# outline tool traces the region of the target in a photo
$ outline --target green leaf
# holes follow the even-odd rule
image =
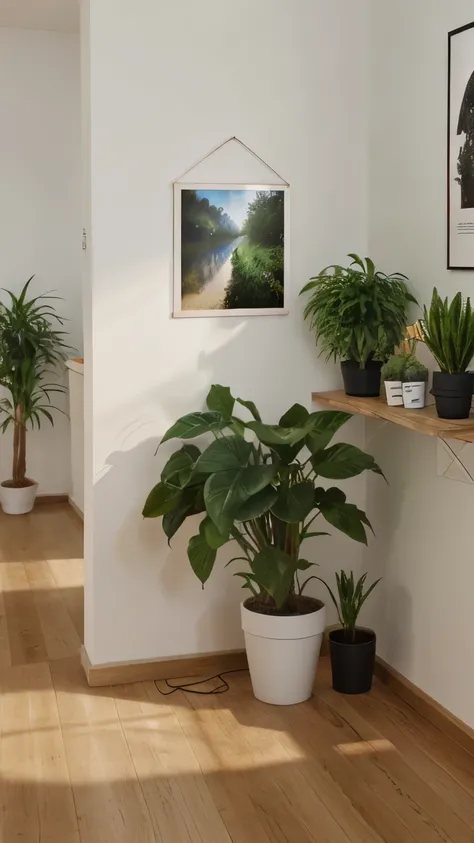
[[[271,511],[276,518],[287,523],[302,523],[307,516],[315,506],[314,499],[314,491],[312,482],[301,482],[290,486],[283,486]]]
[[[316,564],[303,559],[299,559],[301,560],[298,560],[297,570],[300,571],[305,571],[307,570]]]
[[[251,454],[253,450],[253,446],[237,435],[225,436],[212,442],[200,456],[195,465],[195,473],[210,474],[217,472],[240,468],[247,465]]]
[[[180,500],[181,495],[181,491],[168,486],[160,481],[152,490],[149,494],[145,503],[142,513],[145,518],[153,518],[162,516],[171,511]]]
[[[173,438],[191,439],[215,430],[219,430],[225,425],[222,416],[216,412],[195,412],[183,416],[168,429],[161,440],[161,444]]]
[[[344,492],[337,487],[330,487],[329,489],[325,489],[322,487],[317,487],[314,492],[315,501],[316,505],[320,507],[323,505],[327,507],[334,502],[343,503],[346,501],[346,496]]]
[[[277,609],[281,608],[288,597],[293,584],[295,569],[295,562],[287,553],[275,547],[267,546],[256,555],[251,564],[252,570],[256,580],[261,589],[269,593],[274,599]]]
[[[166,513],[163,517],[162,524],[163,530],[168,539],[168,544],[188,516],[194,514],[194,509],[193,502],[188,500],[180,505],[175,506],[175,508]]]
[[[235,516],[234,520],[238,523],[253,520],[259,517],[271,509],[278,497],[278,492],[274,487],[269,485],[256,494],[249,498],[239,509]]]
[[[279,422],[279,426],[287,428],[298,427],[303,427],[308,419],[309,413],[307,409],[300,404],[296,403],[282,416]]]
[[[237,514],[242,505],[251,497],[270,484],[276,473],[276,467],[272,465],[267,466],[259,465],[215,473],[209,476],[204,487],[204,498],[207,512],[221,533],[228,533]]]
[[[347,535],[351,538],[359,542],[367,545],[367,538],[364,524],[368,524],[365,514],[354,505],[343,502],[334,502],[328,505],[320,505],[321,512],[326,521],[334,527]]]
[[[217,551],[209,547],[203,534],[190,538],[188,545],[188,557],[192,568],[194,572],[203,585],[209,577],[212,571],[216,559]]]
[[[208,515],[201,523],[200,528],[200,533],[205,539],[209,547],[216,550],[229,541],[229,535],[222,535]]]
[[[220,413],[225,420],[230,420],[234,408],[235,400],[231,394],[230,388],[219,385],[212,385],[206,400],[207,406],[210,411],[214,411]]]
[[[186,486],[191,476],[196,460],[200,457],[201,453],[197,447],[191,444],[187,444],[173,454],[165,465],[161,474],[161,479],[163,483],[176,488],[182,488]]]
[[[356,476],[367,470],[372,471],[383,476],[383,473],[371,455],[367,454],[357,447],[343,443],[339,443],[322,451],[318,451],[312,458],[311,462],[314,469],[317,474],[327,479],[345,479]]]
[[[246,401],[240,398],[236,398],[236,402],[247,409],[248,409],[252,416],[256,421],[261,421],[261,417],[259,412],[254,402],[250,401]]]
[[[268,446],[279,445],[294,445],[305,438],[307,431],[305,428],[286,428],[273,425],[267,425],[256,421],[248,423],[247,427],[254,431],[260,441]]]
[[[316,453],[320,449],[326,448],[329,443],[336,432],[352,417],[351,414],[340,411],[320,411],[310,415],[308,419],[308,425],[310,425],[310,430],[306,438],[305,443],[312,454]]]
[[[229,426],[233,433],[243,438],[245,437],[246,425],[238,417],[232,416]]]

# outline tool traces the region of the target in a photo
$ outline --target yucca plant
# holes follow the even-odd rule
[[[338,600],[332,589],[324,579],[317,577],[326,587],[335,606],[337,611],[339,621],[344,631],[344,635],[347,643],[355,643],[356,637],[356,630],[357,620],[363,605],[373,590],[380,581],[380,578],[373,582],[365,592],[364,588],[368,573],[363,574],[356,583],[353,572],[348,575],[343,571],[335,574],[337,586]]]
[[[450,305],[447,297],[442,299],[434,287],[430,308],[424,307],[424,315],[421,321],[425,342],[433,355],[442,373],[456,374],[466,372],[474,355],[474,315],[469,296],[464,302],[461,292],[456,293]]]
[[[407,277],[398,272],[388,275],[377,270],[373,261],[367,257],[363,259],[353,253],[348,256],[353,260],[348,268],[337,265],[326,267],[303,287],[300,294],[311,293],[304,311],[304,318],[308,321],[323,354],[329,359],[355,362],[363,370],[371,360],[384,361],[402,341],[407,323],[407,309],[410,302],[417,304],[407,287]]]
[[[47,374],[53,374],[58,364],[63,361],[67,347],[65,333],[53,324],[62,326],[64,320],[57,315],[50,300],[58,298],[45,293],[28,299],[29,288],[34,276],[31,276],[18,296],[8,290],[3,291],[10,297],[6,304],[0,304],[0,386],[6,389],[11,395],[0,400],[0,429],[3,433],[12,424],[14,429],[12,478],[3,485],[21,489],[32,484],[26,476],[26,435],[28,426],[40,428],[42,419],[47,419],[52,425],[54,421],[51,411],[59,409],[53,406],[51,396],[55,393],[66,393],[66,386],[47,380]]]

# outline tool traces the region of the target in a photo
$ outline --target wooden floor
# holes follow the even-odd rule
[[[0,843],[264,843],[474,843],[474,758],[377,683],[371,695],[349,698],[330,691],[328,664],[322,663],[313,699],[300,706],[282,709],[261,704],[253,698],[247,674],[229,676],[231,690],[224,695],[199,697],[179,692],[165,699],[152,683],[91,690],[86,685],[77,654],[81,631],[81,529],[73,514],[66,507],[45,507],[24,518],[0,517],[1,602],[0,633]]]

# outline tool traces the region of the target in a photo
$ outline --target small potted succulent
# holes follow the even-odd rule
[[[382,367],[381,374],[382,381],[384,382],[387,404],[390,406],[403,406],[403,378],[408,356],[407,354],[393,354]]]
[[[336,265],[325,268],[302,289],[300,294],[311,293],[304,311],[304,318],[308,320],[315,337],[327,359],[340,360],[346,394],[354,396],[377,397],[380,393],[381,368],[383,363],[404,338],[407,322],[407,310],[410,302],[417,303],[406,287],[407,278],[399,273],[388,275],[377,270],[371,258],[362,259],[356,254],[349,254],[352,261],[348,268]]]
[[[402,384],[403,394],[403,404],[406,409],[422,409],[425,405],[426,384],[428,379],[428,369],[414,356],[410,356],[406,363],[403,374]]]
[[[464,419],[469,417],[473,392],[473,377],[468,368],[474,355],[474,314],[469,297],[464,301],[460,292],[456,293],[450,305],[447,298],[441,299],[435,287],[429,310],[424,306],[424,317],[421,322],[425,343],[435,358],[440,370],[433,373],[433,385],[431,391],[435,398],[438,417],[446,419]]]
[[[329,636],[331,664],[334,690],[344,694],[361,694],[371,691],[375,660],[376,644],[375,631],[356,626],[358,617],[364,603],[380,580],[374,581],[365,592],[364,589],[367,573],[363,574],[356,583],[352,571],[348,576],[343,570],[336,575],[338,600],[325,580],[318,578],[325,585],[336,608],[341,627],[330,631]]]

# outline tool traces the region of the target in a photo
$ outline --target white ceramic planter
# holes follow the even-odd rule
[[[390,406],[403,406],[403,400],[402,381],[384,381],[387,403]]]
[[[4,513],[12,515],[20,515],[28,513],[33,509],[38,489],[38,483],[32,481],[30,486],[22,488],[10,488],[0,484],[0,500]]]
[[[309,614],[294,616],[272,616],[249,611],[242,602],[241,607],[242,626],[245,636],[246,648],[253,691],[256,698],[266,703],[277,705],[291,705],[305,701],[311,697],[325,624],[325,607],[322,603],[318,610]]]
[[[425,404],[425,398],[426,386],[425,382],[409,382],[403,384],[403,403],[405,408],[410,409],[424,408]]]

